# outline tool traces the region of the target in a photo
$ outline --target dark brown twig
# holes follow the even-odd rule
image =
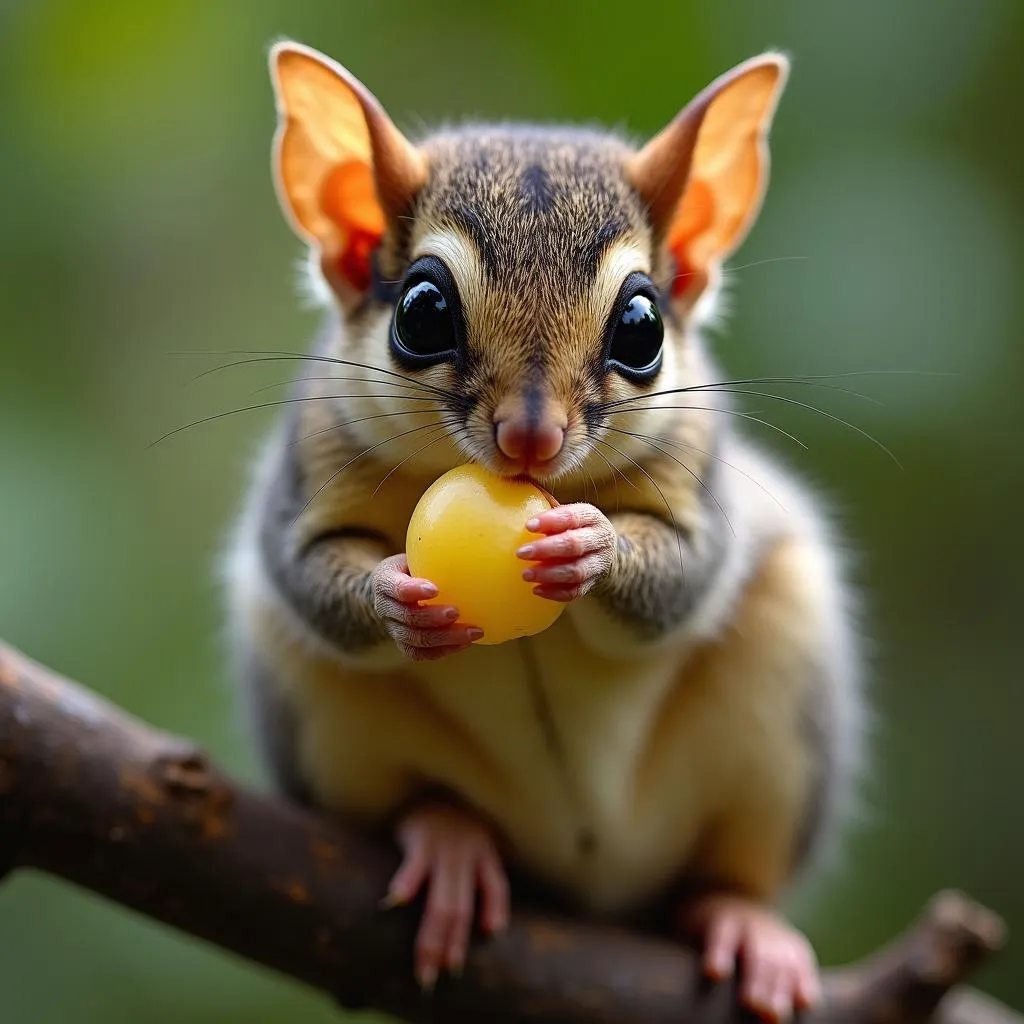
[[[731,987],[704,984],[695,955],[680,946],[619,930],[525,912],[517,914],[506,934],[474,949],[462,979],[443,979],[431,997],[422,996],[412,982],[411,955],[415,910],[381,911],[377,904],[396,865],[396,852],[286,803],[253,793],[225,777],[192,745],[150,729],[96,696],[0,643],[0,867],[41,868],[210,942],[328,992],[347,1005],[369,1005],[414,1022],[536,1022],[540,1024],[724,1024],[741,1019]],[[889,947],[857,965],[825,973],[825,1004],[805,1019],[813,1024],[889,1024],[934,1021],[938,1024],[1024,1024],[1024,1017],[972,990],[951,990],[1002,944],[1004,929],[998,917],[957,893],[946,893],[934,899],[918,922]]]

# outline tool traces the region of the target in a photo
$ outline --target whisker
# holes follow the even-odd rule
[[[671,394],[723,390],[729,387],[764,384],[801,384],[811,387],[840,392],[864,400],[880,407],[884,404],[873,397],[851,389],[826,383],[821,379],[812,377],[790,376],[769,376],[729,380],[656,391],[642,396],[633,396],[640,398],[655,398]],[[608,404],[612,406],[634,400],[633,398],[624,398]],[[823,378],[828,375],[819,375]]]
[[[609,461],[605,455],[596,448],[593,451],[609,468],[612,472],[612,477],[615,488],[616,506],[617,512],[621,507],[621,500],[618,481],[620,477],[632,486],[637,489],[635,484],[624,475],[614,464]]]
[[[682,547],[682,537],[671,507],[661,488],[649,473],[635,460],[608,442],[603,439],[595,439],[599,443],[608,447],[632,464],[652,485],[660,496],[668,514],[676,537],[681,576],[685,576],[685,571]]]
[[[439,424],[434,428],[442,432],[442,433],[417,449],[412,453],[401,460],[387,472],[371,493],[371,497],[375,497],[380,489],[390,477],[393,474],[403,465],[433,445],[445,439],[448,435],[448,430],[444,424]]]
[[[698,391],[726,387],[778,383],[802,383],[810,386],[827,387],[827,385],[816,383],[837,379],[868,376],[905,375],[950,377],[959,377],[960,373],[953,371],[937,371],[902,369],[875,369],[869,370],[842,371],[833,373],[808,374],[744,378],[656,391],[644,395],[621,399],[606,404],[605,409],[639,399],[646,399],[692,391]],[[831,390],[838,390],[880,405],[884,404],[871,397],[849,389],[835,387]]]
[[[403,410],[392,412],[375,414],[339,422],[323,428],[318,429],[288,442],[289,447],[316,436],[350,425],[368,421],[398,416],[435,414],[438,409],[418,409],[416,410]]]
[[[456,433],[456,437],[461,439],[463,447],[463,452],[471,463],[486,465],[488,452],[485,447],[476,441],[468,430],[461,428]]]
[[[662,448],[648,436],[643,436],[643,440],[669,458],[686,471],[701,487],[718,509],[735,537],[735,531],[729,518],[724,508],[699,474],[669,452]],[[617,430],[621,433],[626,434],[630,432]],[[611,427],[608,429],[618,430]],[[639,437],[642,435],[633,435]]]
[[[740,394],[772,399],[814,412],[823,417],[852,430],[864,437],[875,445],[889,457],[899,469],[903,469],[901,462],[887,446],[864,429],[838,416],[809,403],[804,402],[788,397],[765,392],[737,389],[722,388],[721,391],[732,394]]]
[[[650,410],[695,410],[730,415],[763,425],[781,434],[805,450],[809,450],[808,446],[798,438],[782,428],[751,413],[745,411],[695,405],[671,406],[657,405],[659,406],[644,406],[633,408],[618,408],[602,413],[605,418],[615,414],[632,413],[638,413]]]
[[[890,449],[867,431],[840,417],[811,404],[788,397],[766,392],[715,385],[702,385],[698,386],[684,387],[655,392],[648,396],[638,396],[633,399],[621,399],[608,405],[616,406],[629,401],[642,401],[647,398],[686,393],[715,391],[719,393],[746,395],[771,399],[808,410],[858,433],[878,447],[902,470],[903,466],[900,461]]]
[[[713,390],[728,387],[743,385],[774,384],[799,384],[820,389],[835,391],[852,396],[882,407],[883,403],[873,397],[857,391],[810,378],[777,376],[773,377],[761,377],[720,382],[702,385],[696,385],[689,389],[695,392]]]
[[[583,489],[583,501],[589,503],[596,504],[599,498],[599,490],[595,478],[578,453],[573,452],[568,457],[567,464],[558,476],[562,477],[576,475],[580,476],[580,483]],[[588,480],[583,478],[585,473],[589,480],[589,484],[594,490],[594,501],[590,502],[590,491],[588,485]]]
[[[738,266],[728,266],[724,268],[725,276],[744,270],[763,265],[784,262],[804,262],[810,260],[809,256],[792,255],[788,256],[771,257],[760,259]]]
[[[716,455],[688,442],[682,442],[671,439],[622,429],[606,425],[607,429],[643,440],[652,443],[658,441],[680,449],[696,452],[716,461],[742,475],[762,489],[782,510],[786,511],[785,507],[777,497],[771,493],[763,483],[739,467]]]
[[[458,444],[461,452],[471,463],[486,465],[488,461],[488,452],[485,446],[477,442],[467,427],[456,420],[449,420],[447,424],[451,433]]]
[[[298,377],[265,385],[249,392],[250,396],[258,394],[281,387],[296,383],[313,382],[332,382],[336,381],[357,382],[427,392],[428,389],[416,384],[408,384],[385,380],[378,380],[355,376],[330,376]],[[384,396],[367,396],[371,397],[386,397]]]
[[[963,375],[957,371],[917,370],[906,368],[878,368],[872,369],[841,371],[830,373],[805,374],[793,375],[796,379],[811,380],[823,380],[867,376],[902,375],[952,377],[958,377]]]
[[[599,487],[593,474],[585,462],[578,460],[579,468],[585,472],[593,489],[594,497],[594,504],[598,501],[600,494]],[[584,493],[586,497],[587,491],[586,484],[584,484]],[[618,502],[615,509],[618,510]]]
[[[294,526],[323,490],[335,481],[343,472],[357,461],[383,445],[422,430],[429,429],[437,425],[428,423],[393,435],[366,448],[348,461],[332,474],[319,486],[293,520],[292,525]]]
[[[431,397],[403,396],[356,395],[328,395],[326,396],[302,396],[288,398],[236,408],[207,416],[175,428],[169,431],[146,445],[145,451],[185,430],[242,413],[306,402],[334,400],[348,400],[364,398],[399,398],[404,401],[438,401]]]
[[[270,350],[223,350],[219,353],[197,352],[181,354],[209,355],[213,354],[230,355],[244,355],[248,358],[234,360],[205,370],[190,379],[187,383],[191,384],[207,376],[235,367],[260,363],[284,361],[306,361],[353,367],[381,373],[424,388],[446,397],[452,397],[452,392],[391,369],[357,361],[322,355],[289,353]]]

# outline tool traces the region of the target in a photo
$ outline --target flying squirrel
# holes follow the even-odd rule
[[[738,975],[742,1002],[768,1019],[783,1019],[819,999],[818,968],[809,942],[775,909],[779,897],[839,825],[861,761],[863,705],[853,608],[835,532],[807,487],[735,429],[739,417],[700,334],[714,313],[725,261],[739,246],[760,209],[768,179],[768,130],[790,69],[786,57],[768,51],[712,81],[655,137],[638,147],[610,133],[573,128],[472,124],[409,141],[361,82],[329,58],[301,44],[281,41],[269,53],[278,120],[273,149],[274,180],[283,212],[310,252],[310,269],[330,311],[282,415],[264,442],[224,565],[231,655],[270,772],[288,797],[394,838],[404,855],[385,902],[426,898],[412,959],[424,987],[463,965],[475,924],[488,934],[502,930],[521,877],[591,918],[636,922],[653,914],[702,947],[704,971],[715,980]],[[437,598],[433,582],[410,576],[403,549],[411,511],[436,477],[464,462],[536,481],[560,502],[529,524],[535,539],[518,552],[535,595],[567,604],[566,613],[541,634],[494,646],[475,644],[482,632]]]

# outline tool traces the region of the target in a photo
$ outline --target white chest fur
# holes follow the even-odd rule
[[[419,766],[424,774],[456,788],[503,827],[523,861],[575,890],[597,908],[612,908],[637,898],[637,881],[660,882],[680,867],[680,855],[693,842],[703,815],[704,794],[686,766],[686,742],[680,735],[672,744],[674,784],[657,783],[657,800],[647,790],[652,733],[657,729],[660,708],[680,675],[681,652],[668,652],[628,662],[609,662],[581,645],[567,616],[538,637],[498,647],[476,647],[455,657],[417,667],[417,683],[464,737],[470,738],[491,769],[466,776],[454,761],[449,778],[448,752]]]

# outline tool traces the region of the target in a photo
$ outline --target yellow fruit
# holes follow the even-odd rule
[[[459,621],[483,629],[484,635],[479,644],[497,644],[543,631],[557,619],[566,606],[531,593],[534,585],[522,579],[522,571],[533,563],[516,557],[517,548],[539,537],[525,530],[526,521],[552,508],[552,503],[542,490],[529,482],[499,477],[472,463],[452,470],[441,476],[425,492],[415,508],[408,527],[406,550],[410,574],[433,582],[439,589],[438,597],[423,603],[452,605],[460,611]]]

